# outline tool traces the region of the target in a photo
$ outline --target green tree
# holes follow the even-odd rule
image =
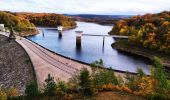
[[[110,70],[104,69],[105,70],[101,70],[99,71],[95,72],[94,71],[93,80],[95,86],[102,86],[102,85],[111,83],[115,85],[119,84],[118,83],[117,77],[115,76],[114,71],[110,71]]]
[[[36,83],[34,82],[31,83],[27,85],[26,86],[25,93],[29,98],[33,98],[39,95],[40,93],[38,89],[38,87]]]
[[[44,93],[50,96],[54,96],[55,94],[57,85],[56,84],[54,80],[54,79],[55,78],[50,76],[52,75],[48,74],[48,77],[45,81],[44,88],[45,86]]]
[[[79,76],[80,83],[79,84],[81,93],[86,96],[92,96],[93,94],[92,86],[91,77],[89,71],[85,68],[83,68],[80,72],[80,78]]]

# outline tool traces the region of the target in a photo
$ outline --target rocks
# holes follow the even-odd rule
[[[32,63],[31,62],[29,58],[29,57],[25,51],[19,44],[14,41],[9,42],[7,41],[7,37],[0,35],[0,85],[4,88],[8,88],[13,87],[18,89],[21,94],[23,94],[25,89],[26,85],[27,84],[35,80]]]

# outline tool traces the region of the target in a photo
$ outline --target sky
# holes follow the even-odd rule
[[[170,11],[170,0],[0,0],[0,10],[4,11],[23,12],[44,12],[51,13],[70,14],[97,14],[118,15],[133,15],[149,13],[157,13],[166,10],[166,11]]]

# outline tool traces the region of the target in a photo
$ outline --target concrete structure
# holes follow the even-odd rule
[[[5,29],[4,24],[0,24],[0,31],[3,31],[4,33]]]
[[[128,36],[116,35],[100,35],[86,34],[82,34],[82,36],[94,36],[103,37],[103,47],[104,49],[105,41],[105,37],[113,37],[116,41],[121,39],[126,40],[128,40],[129,37]]]
[[[59,38],[63,37],[62,36],[63,27],[62,26],[58,26],[57,29],[59,34]]]
[[[75,31],[76,33],[76,46],[77,48],[81,48],[81,39],[83,31]]]

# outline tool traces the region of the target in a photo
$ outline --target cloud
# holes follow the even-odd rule
[[[58,13],[77,14],[135,14],[154,13],[159,12],[165,10],[170,10],[170,0],[0,0],[0,10],[16,11],[23,12],[25,11],[30,12],[49,12]]]

